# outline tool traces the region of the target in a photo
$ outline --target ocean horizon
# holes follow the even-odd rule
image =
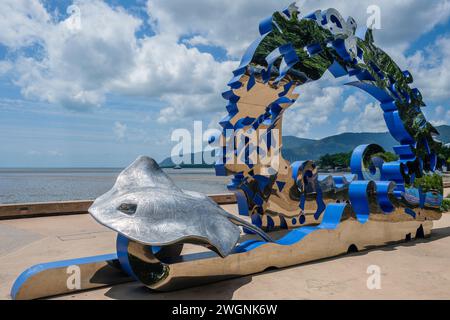
[[[106,192],[113,186],[117,177],[124,168],[87,168],[0,168],[0,204],[7,204],[85,200],[92,200]],[[227,177],[217,177],[213,168],[202,168],[200,169],[163,169],[180,188],[210,194],[224,193],[228,192],[226,186],[231,178]]]

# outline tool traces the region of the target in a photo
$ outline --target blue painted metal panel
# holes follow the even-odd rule
[[[369,181],[357,181],[350,184],[349,192],[349,196],[352,207],[356,215],[358,221],[363,224],[369,220],[370,212],[369,202],[368,197],[369,188],[373,182]]]
[[[15,281],[12,287],[11,291],[11,295],[12,299],[16,299],[17,294],[23,285],[27,285],[27,281],[33,277],[48,270],[52,269],[63,268],[67,268],[74,265],[78,266],[95,263],[109,261],[117,260],[118,258],[117,254],[113,254],[103,255],[97,256],[66,260],[40,264],[31,267],[23,272]]]
[[[301,227],[297,229],[291,231],[285,236],[276,242],[276,244],[284,246],[290,246],[299,242],[303,240],[307,236],[312,233],[319,230],[332,230],[336,229],[342,218],[344,212],[347,206],[346,204],[329,204],[326,209],[322,222],[319,226],[313,227]],[[260,241],[252,241],[254,240],[243,243],[236,248],[235,252],[238,253],[248,252],[266,244],[268,242]]]

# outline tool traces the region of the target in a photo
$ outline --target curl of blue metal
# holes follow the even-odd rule
[[[134,273],[130,264],[129,260],[128,251],[129,239],[120,234],[117,234],[116,243],[116,245],[117,257],[120,263],[122,270],[125,272],[134,279],[138,279],[136,275]]]
[[[365,224],[369,220],[370,212],[370,208],[369,203],[368,194],[373,186],[374,182],[372,181],[357,181],[350,184],[349,192],[349,196],[352,207],[356,215],[357,219],[360,223]]]
[[[315,220],[319,220],[322,214],[326,210],[326,205],[323,199],[323,193],[319,182],[317,185],[317,190],[315,190],[316,196],[317,211],[314,214]],[[292,172],[292,177],[295,182],[298,178],[300,171],[303,175],[301,178],[302,182],[305,181],[305,176],[306,172],[304,171],[305,167],[310,161],[298,161],[291,164]],[[306,190],[303,190],[300,199],[299,207],[304,211],[305,207],[305,194]],[[304,224],[305,220],[303,218],[300,224]],[[319,180],[323,177],[319,176]]]
[[[403,145],[415,144],[415,140],[413,139],[405,128],[403,122],[400,117],[399,111],[390,111],[385,113],[384,114],[384,118],[386,122],[388,128],[392,136],[399,142]]]
[[[370,145],[361,145],[356,148],[353,152],[351,158],[350,165],[351,171],[352,173],[357,175],[359,180],[364,180],[363,168],[364,154],[367,149]]]
[[[396,183],[396,188],[394,193],[397,197],[401,197],[401,193],[405,191],[405,186],[404,173],[405,167],[403,163],[399,161],[395,161],[395,162],[384,163],[382,169],[382,180],[385,181],[392,181]]]
[[[392,213],[395,209],[395,208],[390,199],[389,198],[390,193],[395,187],[395,183],[390,181],[389,182],[385,181],[381,181],[383,182],[376,182],[376,190],[378,203],[382,211],[386,214]]]
[[[129,243],[129,239],[120,234],[117,234],[116,243],[117,258],[123,271],[129,276],[133,278],[134,280],[138,281],[138,278],[133,271],[133,269],[130,264],[128,250]],[[162,248],[162,247],[151,246],[147,246],[146,249],[150,251],[154,254],[158,254]]]

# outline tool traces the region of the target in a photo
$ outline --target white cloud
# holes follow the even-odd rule
[[[161,33],[174,35],[174,37],[191,36],[194,43],[201,40],[202,44],[212,44],[225,48],[231,56],[239,57],[249,44],[257,35],[259,22],[273,12],[289,5],[292,1],[269,0],[265,1],[255,0],[233,0],[232,4],[215,0],[148,0],[148,12],[156,29]],[[375,4],[379,6],[381,11],[381,25],[382,29],[376,32],[377,42],[391,53],[401,52],[405,49],[417,38],[433,29],[436,25],[447,20],[450,15],[450,2],[446,0],[435,0],[431,6],[427,1],[419,0],[379,0],[375,2],[371,0],[348,1],[322,0],[308,1],[304,0],[297,3],[303,15],[311,13],[318,9],[337,8],[344,17],[353,16],[360,26],[365,26],[368,17],[367,10],[368,6]]]
[[[258,22],[291,2],[275,0],[233,0],[233,4],[216,0],[147,0],[147,9],[156,35],[137,39],[136,32],[144,22],[119,6],[112,7],[101,0],[74,0],[81,12],[81,30],[67,28],[68,21],[57,21],[38,0],[2,0],[0,4],[0,42],[16,53],[29,46],[38,45],[43,53],[36,57],[21,55],[13,62],[0,63],[0,74],[13,70],[17,77],[15,81],[25,97],[64,106],[71,109],[82,110],[103,105],[110,94],[147,97],[151,99],[160,99],[165,105],[156,120],[165,125],[188,118],[214,115],[225,109],[225,103],[220,96],[237,64],[236,60],[258,33]],[[423,50],[411,57],[404,57],[403,52],[414,40],[448,19],[450,12],[450,0],[436,0],[433,5],[421,0],[381,0],[376,3],[381,7],[382,30],[376,31],[377,44],[399,59],[400,66],[410,68],[427,101],[449,99],[449,64],[450,40],[442,37],[433,47]],[[289,118],[294,118],[291,131],[296,134],[308,133],[313,126],[329,123],[331,114],[343,106],[343,112],[356,112],[366,101],[358,95],[351,96],[344,103],[342,99],[343,89],[325,81],[302,87],[302,95],[295,109],[288,111]],[[305,15],[319,8],[337,7],[345,17],[350,15],[356,18],[360,25],[364,25],[367,17],[366,9],[374,0],[348,1],[318,0],[314,1],[302,1],[300,8]],[[195,45],[209,45],[223,47],[230,56],[229,61],[219,62],[210,54],[200,52]],[[366,106],[363,115],[369,111]]]
[[[236,64],[233,62],[225,62],[221,63],[216,61],[210,53],[201,53],[197,48],[188,48],[183,44],[176,43],[174,39],[161,35],[143,39],[138,51],[136,52],[134,68],[130,70],[126,77],[113,83],[114,87],[126,93],[136,93],[151,96],[163,96],[167,94],[206,94],[215,93],[220,95],[220,89],[225,88],[226,84],[231,76],[231,71]]]
[[[323,83],[317,82],[313,82],[304,85],[299,89],[300,97],[296,103],[291,108],[287,110],[284,117],[285,121],[289,121],[289,125],[285,126],[285,134],[301,136],[305,137],[313,126],[323,125],[328,123],[334,111],[341,107],[343,103],[342,97],[345,89],[341,86],[332,86],[328,85],[323,87]]]
[[[439,38],[436,43],[425,49],[417,52],[413,55],[407,58],[408,66],[412,73],[415,79],[414,85],[418,86],[424,95],[425,101],[442,102],[450,100],[450,36]]]
[[[264,1],[256,0],[234,0],[232,2],[209,0],[192,0],[188,1],[182,0],[149,0],[147,3],[149,13],[154,27],[161,34],[169,34],[177,38],[184,36],[192,36],[192,42],[219,46],[225,48],[229,54],[235,57],[239,57],[248,46],[258,35],[258,26],[260,21],[273,13],[274,11],[283,9],[283,6],[290,5],[276,0],[268,0]]]
[[[117,139],[117,140],[122,141],[126,138],[127,131],[128,129],[127,125],[120,122],[115,122],[113,131]]]
[[[381,108],[378,103],[369,103],[365,108],[363,112],[358,117],[355,122],[356,126],[356,130],[363,132],[383,132],[387,131],[386,123],[384,119],[383,112]]]
[[[168,108],[188,108],[179,102],[182,96],[194,103],[194,96],[202,101],[211,101],[210,97],[213,93],[219,97],[231,75],[236,62],[217,62],[210,53],[201,53],[198,49],[187,47],[169,34],[159,34],[138,40],[135,34],[143,22],[120,7],[111,7],[102,1],[79,0],[74,2],[81,14],[81,28],[76,30],[67,28],[67,21],[55,22],[48,15],[40,2],[33,1],[32,11],[22,2],[17,6],[13,0],[5,0],[0,5],[0,12],[11,12],[3,21],[4,32],[0,37],[0,42],[16,50],[38,43],[42,48],[43,58],[20,56],[15,62],[16,79],[15,83],[20,86],[24,97],[62,105],[71,109],[82,110],[104,104],[107,94],[111,93],[134,96],[142,96],[160,99],[168,104]],[[204,113],[212,106],[198,101],[193,109]],[[187,110],[176,110],[180,114],[187,114]],[[27,20],[34,20],[32,25]]]
[[[437,116],[441,116],[445,115],[446,111],[444,107],[440,105],[441,106],[436,107],[435,112]]]
[[[441,105],[440,105],[435,108],[432,108],[428,107],[422,110],[427,118],[434,126],[447,125],[450,123],[450,111],[448,107],[446,108]]]
[[[17,79],[16,84],[20,86],[25,97],[49,102],[55,104],[60,104],[73,109],[84,109],[89,107],[102,105],[111,82],[126,75],[133,66],[133,57],[136,49],[135,32],[140,25],[140,21],[119,8],[114,9],[100,1],[89,1],[82,0],[74,2],[81,10],[82,27],[78,32],[68,29],[65,21],[57,22],[47,19],[36,20],[35,34],[29,29],[25,36],[18,36],[15,45],[25,47],[30,44],[28,39],[33,39],[42,46],[44,53],[42,59],[35,57],[20,57],[16,62]],[[11,22],[6,31],[22,26],[22,20],[30,14],[28,8],[10,5],[13,16],[24,18]],[[38,11],[46,11],[38,1],[35,6],[41,5]],[[7,5],[11,1],[6,1],[3,6]]]
[[[386,123],[384,119],[383,112],[381,108],[378,103],[368,103],[365,107],[363,112],[358,115],[354,117],[347,117],[340,121],[338,129],[338,133],[349,132],[386,132],[387,130]]]
[[[440,119],[442,120],[431,120],[430,122],[433,126],[438,127],[436,126],[448,125],[448,120],[444,120]]]
[[[349,96],[345,101],[342,111],[346,113],[357,113],[361,112],[361,110],[360,106],[365,102],[366,98],[363,94],[359,93],[356,93],[356,94]]]
[[[177,121],[189,116],[201,116],[202,112],[211,113],[215,110],[216,111],[224,109],[224,101],[219,94],[189,95],[184,95],[173,94],[167,95],[164,99],[168,104],[168,106],[162,109],[158,118],[158,122],[164,124]]]
[[[344,133],[349,131],[350,120],[349,118],[345,118],[339,122],[337,132],[340,133]]]
[[[9,72],[12,69],[13,65],[8,61],[0,61],[0,76],[2,76]]]
[[[41,36],[46,33],[46,29],[52,19],[39,0],[4,0],[0,2],[0,42],[13,49],[18,49],[26,45],[30,45],[41,40]]]
[[[188,39],[184,39],[183,42],[192,46],[204,45],[209,46],[214,45],[210,40],[202,36],[197,35],[193,37]]]
[[[215,45],[226,49],[230,57],[239,57],[248,45],[257,35],[257,26],[259,21],[269,13],[287,6],[289,2],[249,0],[235,0],[231,6],[219,1],[201,0],[193,0],[188,2],[183,0],[148,0],[148,9],[153,25],[159,33],[179,38],[183,37],[187,38],[184,42],[193,45]],[[375,30],[376,43],[395,58],[401,67],[406,68],[409,64],[403,53],[414,41],[431,30],[437,25],[445,22],[450,17],[450,0],[439,0],[431,5],[421,0],[404,1],[400,0],[380,0],[375,3],[381,8],[381,30]],[[288,129],[296,134],[304,134],[310,131],[313,125],[327,123],[331,112],[343,105],[343,112],[361,112],[361,107],[365,105],[367,101],[363,94],[356,94],[340,105],[333,101],[328,108],[325,104],[325,96],[329,92],[320,92],[316,86],[316,92],[305,93],[303,88],[297,111],[288,111],[288,118],[295,117],[297,121],[291,121]],[[341,11],[344,17],[353,16],[358,22],[360,27],[365,27],[368,16],[367,11],[368,6],[374,4],[373,0],[351,1],[319,0],[315,1],[298,1],[302,14],[307,14],[319,9],[336,8]],[[177,115],[179,109],[172,103],[170,108],[166,108],[159,119],[164,122],[168,115]],[[436,70],[447,69],[449,64],[440,64],[436,62]],[[449,83],[441,71],[439,78],[439,83]],[[365,108],[361,117],[365,117],[370,109]],[[376,124],[369,129],[379,129],[380,125]],[[316,105],[318,108],[310,108],[306,105]],[[436,95],[431,93],[430,102]],[[318,94],[316,100],[312,98],[314,94]],[[421,77],[420,69],[416,78]],[[319,108],[316,103],[322,100]],[[411,67],[413,75],[416,71]],[[441,46],[441,53],[445,48]],[[339,90],[335,88],[330,90]]]
[[[226,89],[226,85],[231,77],[231,71],[238,65],[235,61],[217,62],[210,54],[201,52],[195,48],[188,48],[183,44],[176,43],[172,38],[161,35],[143,39],[135,60],[135,66],[126,77],[112,84],[115,91],[130,95],[136,94],[151,97],[158,97],[168,105],[160,113],[159,122],[164,123],[190,115],[197,115],[216,111],[224,108],[224,102],[220,93]]]

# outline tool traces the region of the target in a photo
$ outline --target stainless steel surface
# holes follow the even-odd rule
[[[205,195],[196,192],[182,190],[176,186],[170,178],[164,173],[153,159],[146,157],[140,157],[120,174],[114,187],[107,193],[96,200],[89,210],[91,214],[98,222],[130,239],[145,245],[158,246],[165,246],[178,243],[191,243],[209,246],[223,257],[227,256],[232,251],[239,239],[240,231],[238,225],[242,225],[255,231],[267,240],[271,240],[262,231],[242,220],[229,214]]]
[[[427,221],[421,223],[416,221],[392,222],[384,222],[370,221],[363,225],[353,219],[344,220],[335,230],[321,230],[310,234],[302,241],[289,246],[285,246],[274,243],[270,243],[247,252],[232,254],[223,259],[211,252],[186,255],[170,260],[162,261],[155,257],[147,247],[137,243],[130,242],[128,246],[128,252],[133,270],[141,282],[149,288],[158,291],[167,292],[253,274],[263,272],[268,269],[279,269],[341,255],[348,253],[351,249],[364,250],[393,243],[430,235],[433,222]]]
[[[297,163],[312,159],[283,159],[283,129],[288,123],[285,112],[301,98],[302,85],[321,79],[327,70],[336,78],[347,77],[353,82],[347,84],[361,89],[375,98],[381,103],[388,130],[399,144],[392,150],[399,156],[399,160],[371,161],[381,157],[377,153],[383,149],[376,148],[365,157],[362,165],[368,164],[358,176],[359,180],[374,181],[378,184],[397,182],[395,194],[399,199],[404,190],[415,203],[404,208],[412,215],[417,215],[416,202],[424,195],[434,204],[439,202],[441,185],[434,184],[432,190],[422,191],[430,185],[425,180],[435,180],[436,156],[441,144],[435,138],[439,132],[427,121],[420,108],[426,105],[419,90],[413,86],[413,78],[410,72],[402,69],[382,50],[376,46],[371,28],[362,38],[356,35],[357,23],[351,16],[346,19],[335,9],[320,10],[304,15],[295,4],[282,11],[276,12],[269,18],[261,22],[258,37],[248,48],[228,84],[229,90],[224,93],[227,114],[220,122],[223,131],[220,137],[211,140],[223,150],[216,164],[217,174],[221,176],[233,176],[231,187],[241,195],[240,214],[251,216],[253,221],[267,230],[278,228],[295,228],[320,222],[320,213],[329,201],[343,201],[352,182],[341,187],[340,193],[325,193],[314,179],[317,174],[312,162],[300,175],[296,175]],[[305,218],[307,207],[318,207],[315,222]],[[301,180],[306,178],[314,184],[314,188],[303,188]],[[364,201],[369,198],[362,193],[359,200]],[[339,176],[324,178],[330,181]],[[306,116],[303,120],[306,125],[309,120]],[[329,188],[336,187],[328,183]],[[417,179],[424,176],[424,180]]]

